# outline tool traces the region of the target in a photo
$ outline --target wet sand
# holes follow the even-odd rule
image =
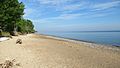
[[[15,61],[13,65],[13,68],[120,68],[120,50],[119,48],[105,47],[101,46],[97,46],[97,44],[90,43],[84,42],[80,42],[72,40],[63,39],[49,36],[39,35],[34,34],[31,34],[27,35],[15,37],[12,37],[14,38],[6,41],[0,42],[0,64],[5,62],[7,60],[11,60],[15,59]],[[22,39],[23,43],[24,44],[16,44],[16,40],[19,38]],[[15,65],[18,63],[19,63],[19,65]]]

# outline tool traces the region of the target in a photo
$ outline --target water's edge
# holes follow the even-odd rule
[[[42,34],[38,33],[40,34],[36,33],[34,34],[41,35],[42,35],[49,38],[59,40],[70,42],[76,43],[79,44],[85,44],[87,46],[94,48],[100,48],[113,50],[118,51],[120,51],[120,46],[114,45],[113,45],[100,44],[93,42],[89,41],[81,40],[74,39],[61,37],[52,35]]]

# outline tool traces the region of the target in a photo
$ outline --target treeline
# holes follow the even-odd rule
[[[17,0],[0,0],[0,35],[3,35],[4,32],[10,33],[10,35],[17,35],[18,33],[21,34],[31,33],[35,32],[34,28],[34,24],[33,26],[32,21],[24,19],[23,17],[24,13],[25,5],[21,2],[20,2]]]

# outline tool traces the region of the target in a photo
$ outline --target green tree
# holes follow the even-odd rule
[[[16,35],[14,34],[18,31],[17,30],[20,32],[25,33],[29,33],[34,32],[34,27],[32,23],[32,21],[23,19],[24,11],[24,7],[25,7],[23,3],[21,1],[20,4],[18,0],[0,0],[0,35],[2,31],[6,31],[11,33],[12,35]]]
[[[0,25],[2,30],[11,32],[12,31],[16,31],[16,24],[21,18],[24,14],[23,11],[24,13],[24,4],[21,2],[20,4],[18,0],[0,0],[0,17],[1,21],[0,19]]]
[[[5,13],[5,9],[7,8],[5,4],[3,3],[5,3],[4,0],[0,0],[0,28],[1,32],[5,27],[6,25],[6,21],[8,17],[7,16]]]
[[[33,26],[32,21],[24,19],[21,19],[17,24],[18,28],[18,32],[20,32],[24,34],[24,33],[28,34],[26,33],[31,33],[35,32],[34,28],[34,24]]]

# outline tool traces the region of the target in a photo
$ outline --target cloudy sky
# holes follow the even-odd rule
[[[24,3],[25,5],[25,13],[24,18],[32,20],[35,26],[35,29],[38,31],[71,31],[78,31],[101,30],[120,30],[120,0],[19,0],[19,1]]]

